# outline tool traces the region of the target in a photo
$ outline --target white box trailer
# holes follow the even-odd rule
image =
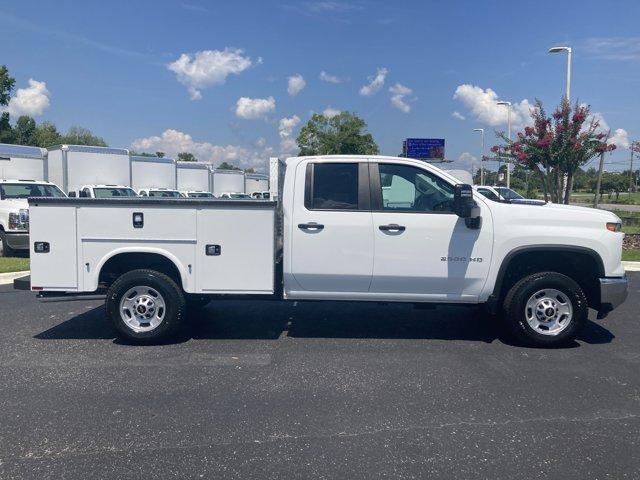
[[[112,185],[129,186],[131,181],[131,164],[128,150],[115,148],[91,146],[65,145],[49,146],[46,164],[47,180],[56,184],[66,193],[79,190],[83,185]]]
[[[245,176],[244,172],[237,170],[227,170],[215,169],[212,173],[212,193],[217,197],[226,192],[245,193]]]
[[[179,162],[176,163],[176,178],[177,190],[182,192],[191,191],[202,191],[207,192],[211,191],[210,178],[210,168],[209,164],[196,162]]]
[[[155,189],[159,188],[176,189],[176,162],[173,158],[141,156],[131,155],[131,187],[137,192],[143,189]]]
[[[265,192],[269,191],[269,178],[267,175],[259,174],[245,174],[245,193],[250,194],[257,192]]]
[[[8,144],[0,144],[0,179],[19,179],[40,181],[45,180],[45,161],[47,154],[46,150],[41,148],[28,146]]]

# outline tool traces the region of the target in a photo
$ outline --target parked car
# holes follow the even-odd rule
[[[73,191],[69,192],[69,197],[74,198],[76,197],[81,198],[108,198],[129,197],[133,197],[137,196],[136,192],[130,187],[121,185],[82,185],[78,191]]]
[[[184,191],[180,193],[186,198],[214,198],[213,194],[211,192],[205,191]]]
[[[170,198],[184,198],[182,194],[177,190],[170,189],[164,188],[147,188],[139,190],[138,195],[142,197]]]
[[[501,186],[475,186],[476,191],[477,191],[490,200],[499,201],[510,203],[531,204],[544,204],[544,200],[532,199],[527,199],[515,191],[507,187]]]
[[[260,192],[252,192],[250,195],[251,198],[256,199],[269,200],[270,198],[270,192],[268,191],[262,191]]]
[[[222,199],[244,200],[248,200],[252,199],[251,195],[245,194],[247,193],[233,192],[225,192],[220,194],[217,198]]]
[[[29,180],[0,180],[0,256],[12,256],[18,251],[29,251],[29,222],[28,197],[51,197],[62,198],[66,195],[55,185],[49,182]]]
[[[280,202],[243,200],[167,202],[157,199],[95,200],[54,198],[30,200],[32,239],[31,279],[16,280],[15,287],[38,291],[42,296],[77,295],[106,290],[106,311],[119,335],[131,341],[150,342],[176,335],[189,310],[216,298],[262,299],[393,302],[482,305],[491,313],[501,313],[505,326],[522,341],[539,346],[554,346],[576,337],[586,323],[590,306],[602,318],[626,299],[627,281],[621,260],[623,236],[620,219],[612,212],[559,204],[519,205],[492,201],[431,164],[411,159],[379,156],[324,156],[288,158]]]

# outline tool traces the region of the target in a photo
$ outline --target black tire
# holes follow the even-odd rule
[[[556,272],[539,272],[528,276],[520,280],[510,289],[503,302],[504,316],[504,323],[511,334],[520,341],[528,345],[540,347],[554,347],[564,345],[570,340],[575,338],[585,325],[588,318],[588,303],[585,295],[581,288],[574,280],[567,276]],[[546,289],[555,289],[565,295],[570,302],[573,312],[571,319],[564,329],[553,335],[540,333],[530,326],[527,320],[526,309],[527,303],[532,296],[539,291]]]
[[[0,257],[12,257],[16,254],[12,248],[8,246],[5,232],[0,230]]]
[[[186,310],[184,293],[174,280],[162,273],[152,270],[141,269],[128,272],[116,279],[108,290],[105,304],[106,312],[120,338],[135,343],[155,343],[165,341],[176,337],[184,323]],[[146,286],[156,290],[162,296],[166,310],[160,324],[151,330],[142,332],[133,330],[123,319],[120,312],[120,306],[124,295],[133,287]]]

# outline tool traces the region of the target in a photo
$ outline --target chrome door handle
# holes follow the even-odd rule
[[[316,223],[317,222],[311,222],[307,223],[304,223],[298,224],[298,228],[304,230],[315,230],[319,231],[323,229],[324,229],[324,225]]]
[[[395,224],[390,224],[386,225],[382,225],[378,227],[381,231],[396,232],[401,232],[405,231],[406,227],[401,225]]]

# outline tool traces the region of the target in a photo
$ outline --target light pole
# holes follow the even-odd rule
[[[570,95],[571,73],[572,48],[567,46],[556,46],[549,49],[549,53],[557,53],[566,52],[567,54],[566,84],[566,93],[565,95],[567,103],[570,105]],[[563,190],[564,192],[572,186],[567,184],[567,173],[563,177]]]
[[[484,157],[484,128],[476,128],[472,130],[481,133],[481,142],[480,163],[480,182],[481,186],[484,186],[484,169],[483,165]]]
[[[507,106],[508,116],[508,139],[511,143],[511,107],[512,103],[508,101],[500,101],[496,103],[499,105],[503,105]],[[508,189],[510,186],[510,162],[508,158],[505,163],[506,165],[506,185]]]
[[[570,94],[571,74],[572,52],[572,48],[567,46],[556,46],[549,49],[549,53],[554,53],[567,52],[567,60],[566,83],[566,98],[567,102],[570,102]]]

